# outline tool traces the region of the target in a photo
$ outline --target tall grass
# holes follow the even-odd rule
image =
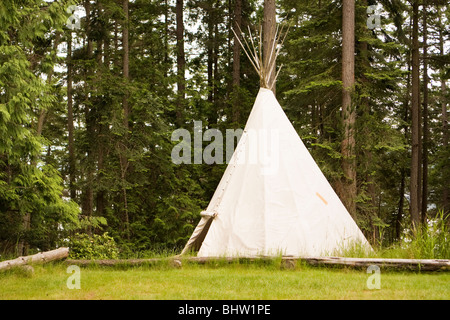
[[[347,243],[344,247],[344,245],[340,246],[329,254],[325,252],[324,256],[350,257],[359,258],[371,258],[378,257],[378,250],[370,250],[365,243],[357,242],[353,242],[351,243]]]
[[[424,259],[450,259],[450,231],[445,217],[443,211],[440,211],[434,219],[431,219],[425,224],[413,231],[406,233],[400,242],[394,246],[384,251],[386,255],[394,253],[401,254],[409,258]]]
[[[450,259],[450,230],[443,212],[441,210],[434,219],[431,219],[425,224],[415,230],[405,230],[405,231],[400,241],[388,247],[374,246],[372,251],[367,251],[364,245],[356,243],[340,249],[332,253],[332,255],[346,257],[367,257],[390,258],[421,259]]]

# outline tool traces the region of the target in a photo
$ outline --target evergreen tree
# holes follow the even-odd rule
[[[17,250],[18,255],[26,254],[30,246],[44,250],[60,243],[59,235],[69,224],[76,224],[77,209],[73,204],[62,199],[63,186],[60,174],[55,166],[42,159],[46,139],[41,136],[43,121],[40,115],[53,111],[57,104],[54,94],[56,89],[53,80],[49,79],[53,73],[56,51],[54,44],[66,20],[65,7],[62,3],[36,0],[27,2],[17,1],[5,1],[0,7],[0,82],[0,160],[1,173],[0,178],[0,241],[3,251],[9,252]]]
[[[78,0],[76,11],[86,11],[78,28],[68,28],[69,6],[76,2],[37,0],[25,1],[5,0],[0,5],[0,197],[0,248],[2,252],[25,254],[28,248],[43,250],[62,245],[65,238],[80,233],[94,234],[108,232],[120,246],[123,254],[164,247],[179,248],[188,239],[219,182],[226,166],[224,154],[221,163],[177,164],[171,160],[172,149],[180,141],[172,141],[172,131],[184,127],[193,137],[195,131],[236,129],[244,127],[259,87],[258,76],[237,42],[230,28],[255,31],[266,22],[263,2],[251,0],[133,0]],[[400,239],[405,231],[434,217],[441,208],[448,214],[450,200],[448,181],[450,177],[448,134],[449,69],[448,36],[449,8],[438,1],[372,0],[344,1],[354,5],[354,19],[343,14],[344,7],[342,1],[328,0],[312,1],[279,0],[265,2],[282,22],[291,26],[277,63],[283,68],[277,80],[277,97],[300,136],[332,185],[340,194],[356,221],[373,244],[388,245]],[[348,21],[355,23],[347,46],[345,26]],[[374,14],[381,14],[380,25],[367,23]],[[349,81],[343,81],[344,70],[349,70]],[[202,128],[194,127],[194,121],[201,121]],[[202,141],[203,149],[212,141]]]

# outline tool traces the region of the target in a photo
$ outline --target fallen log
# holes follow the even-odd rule
[[[136,266],[153,264],[158,263],[164,261],[170,261],[173,259],[167,258],[152,258],[150,259],[91,259],[93,260],[85,259],[68,259],[64,262],[69,265],[88,266],[98,265],[99,266],[108,266],[125,265],[125,266],[129,265]]]
[[[282,266],[285,268],[293,268],[296,264],[297,261],[302,261],[310,265],[317,265],[344,266],[358,268],[366,268],[373,264],[384,268],[401,269],[418,270],[429,271],[450,270],[450,259],[400,259],[378,258],[356,258],[334,257],[310,257],[288,256],[282,256]],[[260,259],[270,259],[270,257],[264,256],[250,256],[246,257],[191,257],[181,258],[181,260],[186,260],[199,263],[206,263],[210,261],[221,260],[229,262],[238,261],[241,259],[246,259],[250,261]]]
[[[281,264],[282,268],[290,269],[295,267],[298,261],[302,261],[307,264],[317,266],[321,265],[338,266],[343,266],[357,268],[366,268],[373,264],[383,268],[402,269],[429,271],[450,270],[450,260],[446,259],[394,259],[372,258],[354,258],[332,257],[309,257],[287,256],[282,256]],[[183,262],[187,262],[203,264],[218,261],[229,262],[227,263],[238,262],[264,260],[268,260],[276,258],[268,256],[250,256],[228,257],[191,257],[175,256],[166,258],[141,259],[87,260],[66,260],[65,264],[72,264],[81,266],[98,265],[103,266],[126,265],[150,265],[162,262],[167,262],[176,267],[181,267]]]
[[[373,258],[356,258],[334,257],[301,257],[299,259],[311,265],[325,265],[344,266],[365,268],[371,265],[376,265],[380,267],[396,269],[401,269],[418,270],[429,271],[450,270],[450,259],[395,259]],[[285,258],[289,260],[289,257]]]
[[[15,267],[36,263],[45,263],[51,261],[63,259],[68,257],[69,252],[69,248],[65,247],[62,247],[57,249],[45,252],[41,252],[33,255],[26,256],[22,256],[12,260],[8,260],[0,262],[0,270],[6,270]]]

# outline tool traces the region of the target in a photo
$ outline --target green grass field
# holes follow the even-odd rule
[[[80,269],[80,289],[68,289],[67,281],[71,274],[67,273],[67,264],[61,263],[34,266],[33,274],[20,270],[10,270],[0,273],[0,299],[269,299],[443,299],[450,300],[450,272],[427,273],[406,271],[402,272],[380,270],[381,289],[368,289],[367,281],[371,275],[364,270],[315,267],[300,265],[291,270],[281,269],[277,261],[268,263],[230,264],[217,262],[206,265],[188,264],[179,269],[167,265],[132,267],[107,267],[91,266]]]

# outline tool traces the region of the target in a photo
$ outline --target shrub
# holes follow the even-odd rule
[[[75,236],[71,237],[69,245],[70,251],[69,257],[73,259],[117,259],[118,257],[119,251],[114,239],[106,232],[102,235],[96,235],[90,236],[87,234],[75,234]]]

